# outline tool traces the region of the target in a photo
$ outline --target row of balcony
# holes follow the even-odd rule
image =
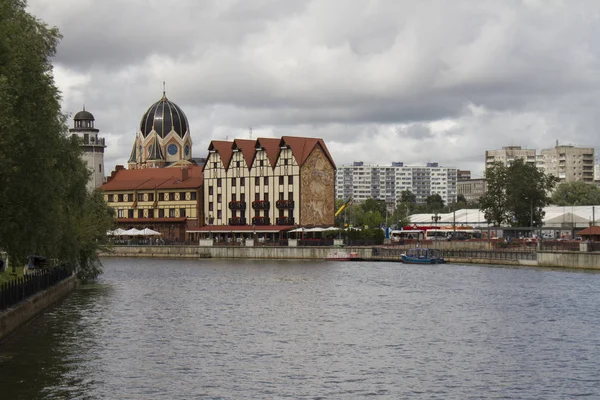
[[[252,217],[251,221],[252,225],[257,226],[261,226],[270,225],[271,221],[269,217],[259,216],[261,217]],[[276,225],[294,225],[295,221],[293,217],[277,217],[276,220]],[[247,219],[243,217],[234,217],[229,219],[229,225],[240,226],[247,225]]]
[[[258,200],[252,202],[252,208],[256,210],[266,210],[270,209],[270,202],[265,200]],[[293,200],[276,200],[276,207],[279,209],[294,209],[295,205]],[[246,201],[230,201],[229,204],[229,210],[246,210]]]

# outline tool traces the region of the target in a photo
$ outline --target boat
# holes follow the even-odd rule
[[[357,252],[349,252],[351,253],[341,251],[337,251],[327,255],[326,260],[333,261],[361,261],[363,260]]]
[[[439,249],[417,248],[411,248],[413,249],[408,249],[406,253],[401,255],[402,262],[406,263],[417,264],[442,264],[447,262],[441,257],[441,253]]]

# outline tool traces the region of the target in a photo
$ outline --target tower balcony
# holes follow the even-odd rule
[[[276,220],[276,225],[294,225],[295,221],[293,217],[278,217]]]
[[[270,209],[270,202],[265,200],[259,200],[257,201],[253,201],[252,204],[252,208],[256,210],[266,210]]]
[[[270,225],[270,219],[269,217],[259,216],[254,216],[256,217],[252,217],[252,224],[258,226],[266,225]]]
[[[294,207],[294,201],[292,200],[277,200],[276,205],[277,208],[280,209],[293,209]]]
[[[231,217],[233,218],[229,218],[229,225],[239,226],[244,225],[246,225],[246,218],[240,217]]]
[[[246,208],[246,202],[244,201],[230,201],[229,204],[229,209],[232,210],[245,210]]]

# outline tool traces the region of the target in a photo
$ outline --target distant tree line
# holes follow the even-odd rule
[[[28,255],[35,254],[56,259],[68,268],[77,269],[82,279],[94,278],[101,270],[95,253],[106,241],[106,230],[112,226],[114,219],[112,210],[108,208],[100,193],[87,193],[86,186],[90,174],[81,158],[80,139],[69,137],[66,123],[68,118],[60,112],[60,96],[53,79],[51,59],[54,55],[60,35],[56,28],[51,28],[26,12],[26,2],[18,0],[2,0],[0,4],[0,241],[0,247],[8,253],[13,266],[22,263]]]

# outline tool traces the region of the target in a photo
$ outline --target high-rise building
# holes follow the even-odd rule
[[[583,182],[594,183],[594,148],[581,148],[570,145],[557,145],[554,148],[541,150],[540,158],[542,162],[540,168],[547,174],[555,175],[562,182],[585,181]]]
[[[485,153],[485,162],[486,168],[495,162],[499,162],[506,166],[510,164],[513,161],[519,159],[523,159],[527,164],[536,165],[536,149],[522,149],[521,146],[506,146],[499,150],[487,150]]]
[[[82,152],[83,158],[86,163],[91,175],[87,185],[89,191],[96,189],[104,183],[104,159],[105,139],[98,136],[99,130],[94,127],[94,117],[89,111],[85,111],[85,105],[82,110],[75,114],[74,119],[74,127],[69,130],[70,134],[78,136],[81,140]]]
[[[352,197],[355,202],[361,202],[370,198],[378,200],[384,200],[389,208],[396,207],[399,202],[403,191],[410,191],[415,195],[418,203],[424,203],[429,195],[439,194],[446,204],[456,202],[457,169],[440,166],[436,163],[428,163],[424,166],[408,166],[401,162],[394,162],[390,165],[383,166],[366,164],[362,162],[354,162],[354,164],[338,166],[336,173],[336,199],[346,199]]]

